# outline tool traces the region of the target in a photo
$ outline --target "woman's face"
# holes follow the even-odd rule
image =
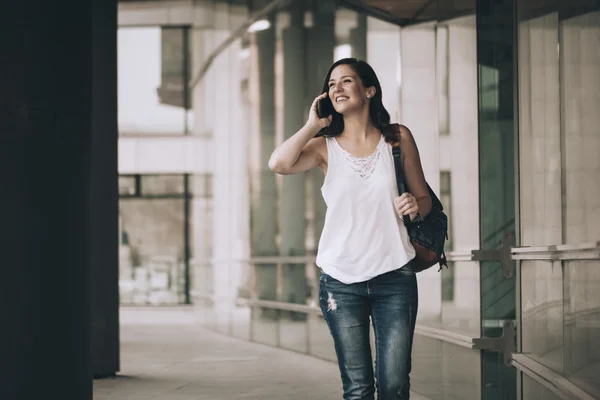
[[[362,82],[354,70],[349,65],[344,64],[336,66],[331,73],[329,83],[329,97],[331,100],[334,108],[339,114],[344,114],[350,111],[362,109],[362,107],[368,106],[368,100],[367,95],[371,96],[370,91],[363,86]]]

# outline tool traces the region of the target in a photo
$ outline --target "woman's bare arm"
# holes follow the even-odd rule
[[[405,180],[410,193],[415,197],[419,207],[419,213],[423,218],[430,213],[432,205],[432,200],[428,190],[427,185],[423,171],[418,149],[411,131],[405,125],[399,125],[400,137],[400,143]]]
[[[287,175],[307,171],[319,165],[325,171],[327,160],[326,143],[324,137],[315,138],[315,135],[323,128],[327,126],[331,123],[331,116],[324,118],[319,118],[317,111],[317,104],[320,99],[326,97],[328,93],[325,93],[315,98],[312,104],[307,123],[302,128],[276,148],[270,157],[268,165],[271,170],[282,175]]]
[[[305,126],[275,149],[269,160],[269,168],[273,171],[279,174],[284,175],[294,174],[306,171],[318,166],[322,168],[326,162],[324,158],[322,150],[325,144],[325,137],[314,138],[316,132],[311,127]]]

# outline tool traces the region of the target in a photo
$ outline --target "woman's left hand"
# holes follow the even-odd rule
[[[394,199],[394,207],[399,217],[403,217],[405,215],[409,215],[412,222],[417,215],[419,211],[419,207],[415,197],[411,193],[406,192],[399,196]]]

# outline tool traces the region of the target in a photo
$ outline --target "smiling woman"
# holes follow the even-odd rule
[[[417,148],[411,133],[405,126],[390,123],[390,116],[382,102],[382,88],[375,73],[368,63],[347,57],[333,64],[326,75],[322,92],[313,102],[308,120],[304,127],[274,150],[269,163],[270,168],[280,174],[293,174],[320,167],[326,175],[321,191],[327,207],[324,226],[319,242],[316,263],[321,270],[319,297],[320,306],[334,341],[341,374],[345,398],[374,399],[375,386],[380,399],[408,399],[410,391],[411,352],[418,304],[417,285],[414,264],[415,250],[410,241],[402,216],[414,220],[419,213],[427,215],[431,209],[431,202],[425,181]],[[399,193],[396,186],[392,144],[401,141],[404,175],[412,193]],[[371,320],[379,344],[377,348],[377,371],[373,370],[369,335]]]

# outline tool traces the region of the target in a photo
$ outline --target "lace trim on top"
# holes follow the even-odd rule
[[[345,150],[338,142],[336,138],[333,138],[337,146],[341,151],[344,156],[348,161],[350,166],[360,177],[364,179],[368,179],[374,172],[381,153],[381,144],[383,140],[383,135],[381,140],[380,140],[374,152],[370,156],[366,157],[358,157],[354,156]]]

